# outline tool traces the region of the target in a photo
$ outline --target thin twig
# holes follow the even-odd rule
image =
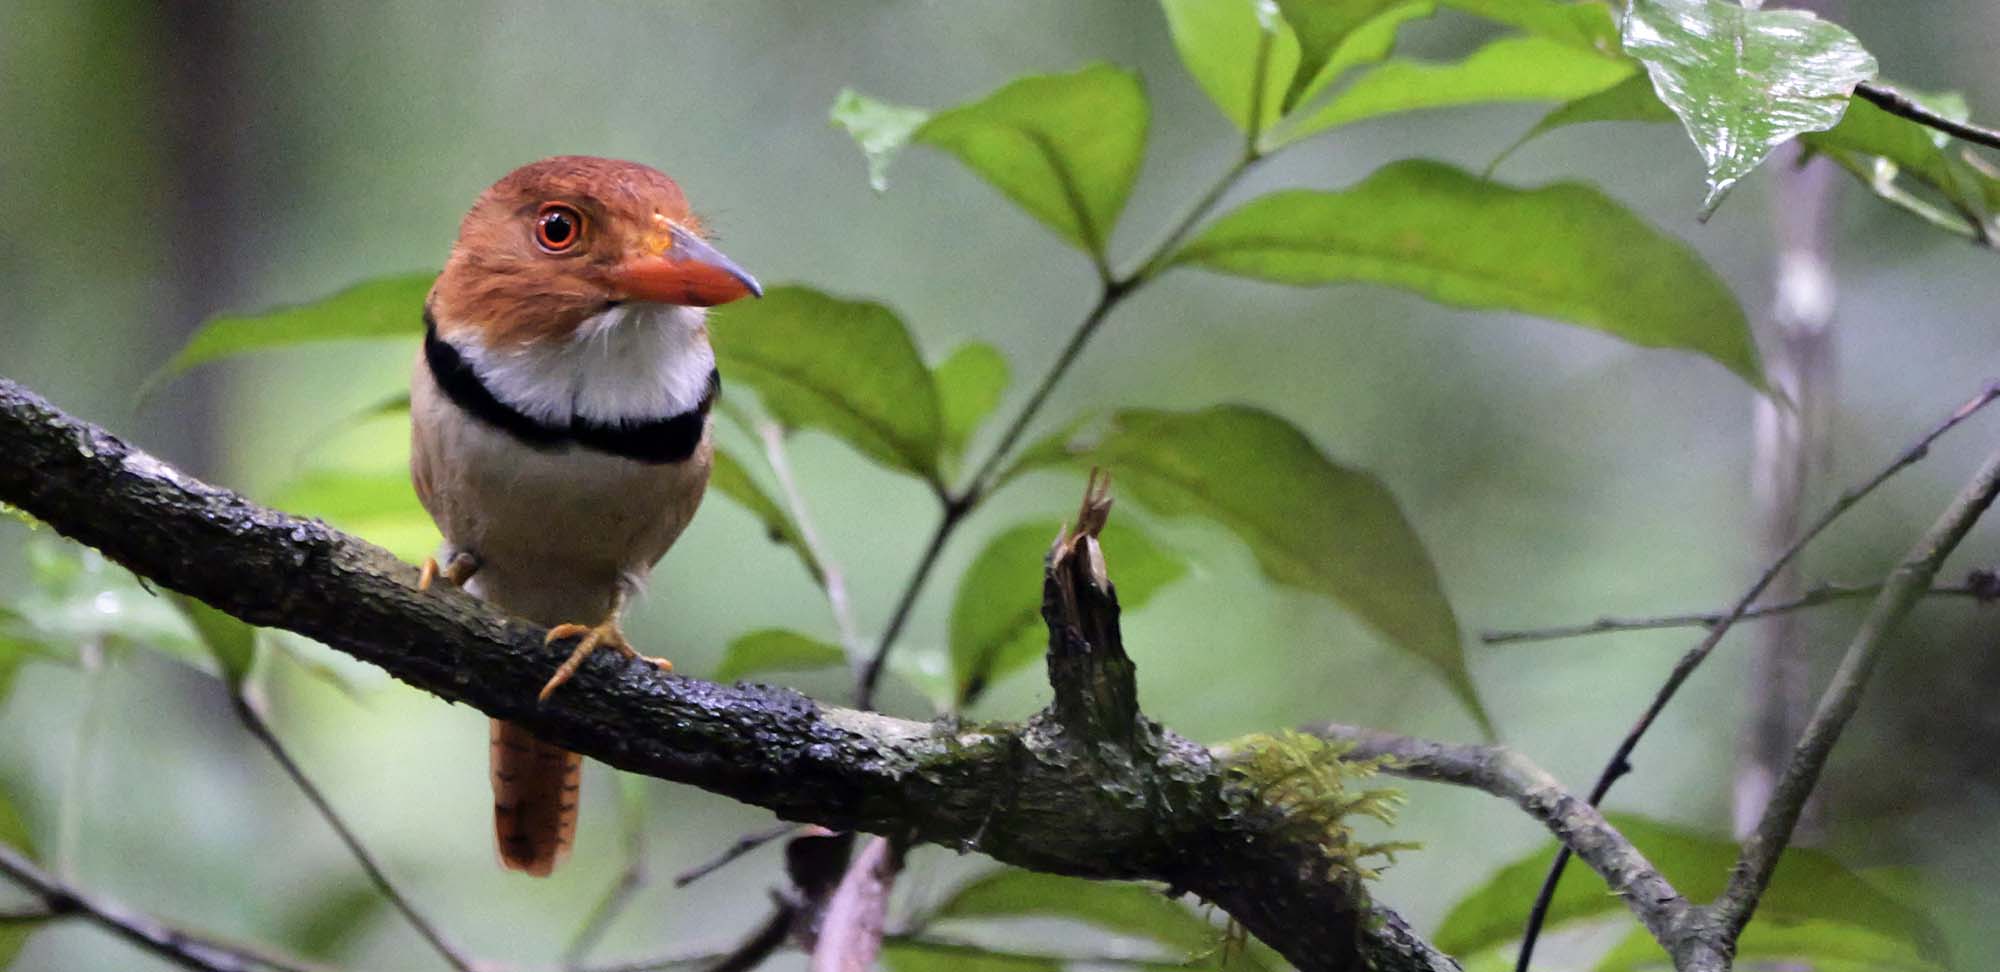
[[[1102,255],[1093,250],[1092,259],[1102,283],[1098,299],[1087,312],[1053,364],[958,495],[940,492],[945,511],[918,565],[900,595],[891,620],[860,676],[856,704],[862,709],[872,708],[876,688],[889,655],[944,545],[962,520],[994,487],[1004,463],[1096,331],[1121,302],[1167,268],[1181,241],[1204,219],[1250,168],[1266,157],[1258,145],[1259,133],[1252,129],[1243,153],[1139,263],[1139,269],[1123,279],[1112,274]],[[1256,66],[1255,90],[1261,98],[1270,34]]]
[[[970,507],[962,504],[948,504],[915,568],[900,594],[889,623],[860,674],[856,695],[856,707],[865,710],[874,708],[875,694],[889,654],[907,621],[922,590],[945,544]]]
[[[1937,521],[1894,570],[1855,635],[1796,746],[1755,831],[1745,843],[1727,889],[1714,908],[1731,941],[1749,921],[1778,864],[1831,751],[1855,711],[1874,668],[1888,645],[1888,637],[1924,594],[1942,564],[2000,493],[2000,451],[1990,456]]]
[[[0,910],[0,925],[17,924],[33,924],[68,916],[66,912],[59,911],[46,905],[39,905],[14,909]]]
[[[947,501],[939,522],[893,610],[890,621],[860,676],[856,706],[863,709],[873,708],[874,694],[889,654],[908,619],[944,545],[962,521],[991,490],[993,477],[1094,333],[1114,308],[1139,286],[1138,282],[1108,281],[1099,296],[1051,367],[969,482],[963,495]]]
[[[1726,610],[1641,617],[1602,617],[1585,623],[1534,629],[1484,631],[1480,637],[1484,644],[1503,644],[1552,641],[1600,634],[1693,627],[1714,627],[1730,617]],[[1794,600],[1752,608],[1742,613],[1739,621],[1787,614],[1826,604],[1872,597],[1884,586],[1878,582],[1854,585],[1827,583],[1816,586]],[[1925,593],[1925,597],[1993,599],[1995,592],[1988,588],[1969,583],[1934,587]]]
[[[325,967],[232,944],[228,944],[173,927],[82,891],[54,875],[42,870],[15,848],[0,843],[0,873],[42,900],[51,915],[76,916],[92,921],[133,944],[176,965],[199,972],[257,972],[260,968],[282,972],[324,972]]]
[[[232,692],[231,698],[235,712],[247,731],[263,745],[347,848],[376,888],[447,963],[460,972],[474,972],[476,966],[400,893],[345,821],[292,757],[248,699],[241,692]]]
[[[801,825],[793,823],[783,823],[774,827],[748,833],[739,837],[717,857],[687,870],[676,876],[673,883],[676,888],[683,888],[772,841],[785,837],[799,830]]]
[[[1895,88],[1876,81],[1867,81],[1858,85],[1855,90],[1856,95],[1884,110],[1965,141],[2000,150],[2000,131],[1956,120],[1929,109]]]
[[[1629,756],[1682,685],[1801,550],[1851,508],[1897,473],[1923,459],[1934,442],[2000,396],[2000,383],[1992,383],[1956,409],[1866,482],[1843,493],[1818,519],[1801,531],[1796,540],[1765,570],[1706,636],[1676,663],[1664,684],[1606,762],[1590,792],[1589,803],[1598,805],[1618,779],[1631,770]],[[1566,845],[1558,851],[1528,917],[1516,966],[1517,972],[1527,972],[1533,951],[1571,852]]]
[[[1335,723],[1305,725],[1301,731],[1354,745],[1346,758],[1361,760],[1388,757],[1382,772],[1405,778],[1475,788],[1513,803],[1541,823],[1567,848],[1577,848],[1584,860],[1667,949],[1694,932],[1687,920],[1692,906],[1645,856],[1592,806],[1571,793],[1551,774],[1526,757],[1503,746],[1444,743]]]
[[[1037,416],[1042,406],[1112,310],[1147,280],[1144,276],[1108,282],[1048,371],[972,477],[960,497],[946,503],[944,514],[896,604],[890,622],[862,673],[857,694],[857,707],[872,708],[875,691],[887,659],[944,545],[968,513],[990,492],[1003,463]],[[1244,169],[1240,164],[1229,171],[1210,196],[1217,199]],[[1159,252],[1164,252],[1177,237],[1170,237]],[[1198,218],[1202,210],[1198,208],[1193,217]]]
[[[725,949],[712,949],[591,968],[586,972],[665,972],[699,964],[705,972],[747,972],[763,962],[788,940],[797,911],[791,905],[779,901],[762,924],[735,946]]]
[[[811,558],[820,565],[823,590],[843,645],[851,655],[858,651],[861,640],[852,613],[843,573],[838,563],[829,556],[816,531],[808,507],[789,464],[784,442],[784,429],[776,423],[766,420],[756,423],[755,430],[763,445],[767,461],[775,476],[795,524]]]

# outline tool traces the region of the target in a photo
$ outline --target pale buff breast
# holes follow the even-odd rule
[[[473,594],[539,623],[594,622],[607,614],[618,591],[635,588],[690,522],[705,489],[713,457],[708,427],[693,455],[679,463],[647,464],[577,446],[539,451],[468,415],[443,396],[420,357],[412,380],[412,470],[419,497],[444,534],[449,552],[471,552],[481,565],[468,587]]]

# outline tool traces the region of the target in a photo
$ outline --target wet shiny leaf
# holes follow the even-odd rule
[[[1624,50],[1645,63],[1659,98],[1680,118],[1707,165],[1709,190],[1701,211],[1711,213],[1728,189],[1768,157],[1778,145],[1802,133],[1830,129],[1842,119],[1856,84],[1876,76],[1877,62],[1850,33],[1807,12],[1787,9],[1747,9],[1732,0],[1632,0],[1623,28]]]

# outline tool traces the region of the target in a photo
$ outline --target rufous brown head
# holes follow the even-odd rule
[[[567,339],[584,320],[625,302],[707,307],[763,293],[755,279],[706,242],[700,221],[692,214],[678,185],[663,173],[642,164],[585,156],[558,156],[521,166],[488,188],[468,212],[445,268],[431,291],[429,307],[442,333],[473,329],[488,344],[534,343]]]

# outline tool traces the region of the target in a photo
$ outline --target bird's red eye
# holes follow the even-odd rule
[[[585,224],[583,216],[573,207],[559,203],[545,203],[538,212],[535,222],[536,243],[544,250],[553,253],[565,252],[574,248],[584,236]]]

